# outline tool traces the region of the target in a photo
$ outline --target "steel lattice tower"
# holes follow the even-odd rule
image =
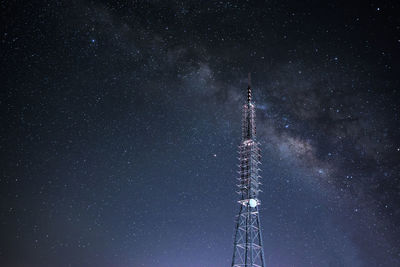
[[[239,190],[238,192],[241,197],[239,201],[240,209],[236,219],[235,235],[234,240],[234,249],[232,263],[231,267],[265,267],[265,260],[259,214],[259,209],[260,201],[258,197],[260,182],[259,170],[260,158],[260,151],[259,144],[256,140],[255,109],[255,105],[251,97],[250,74],[249,75],[249,83],[247,91],[247,100],[243,107],[242,130],[242,140],[239,149],[240,158],[238,183]]]

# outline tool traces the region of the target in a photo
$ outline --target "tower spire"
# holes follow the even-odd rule
[[[247,102],[250,103],[251,101],[251,74],[249,71],[248,76],[248,80],[247,95]]]

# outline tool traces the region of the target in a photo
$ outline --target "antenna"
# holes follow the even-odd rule
[[[249,71],[248,76],[248,81],[247,96],[247,102],[250,103],[251,101],[251,74]]]

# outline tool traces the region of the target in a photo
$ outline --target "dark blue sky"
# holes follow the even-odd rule
[[[262,171],[261,216],[267,267],[337,267],[400,266],[400,167],[399,86],[400,34],[399,5],[393,1],[334,2],[306,1],[132,1],[128,3],[103,1],[44,1],[39,4],[16,2],[1,2],[1,40],[0,151],[1,155],[0,200],[0,265],[8,267],[55,266],[137,267],[211,267],[230,266],[233,249],[234,218],[238,210],[236,188],[238,147],[241,136],[241,105],[245,99],[247,73],[252,72],[253,93],[257,108],[257,129],[262,151]]]

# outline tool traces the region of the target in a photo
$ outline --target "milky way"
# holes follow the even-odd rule
[[[400,168],[399,85],[400,35],[399,4],[392,2],[365,1],[361,3],[321,3],[317,1],[185,1],[132,1],[128,3],[101,1],[45,1],[40,3],[2,3],[1,61],[1,122],[0,141],[1,161],[0,266],[111,266],[210,267],[229,266],[233,251],[234,220],[237,210],[235,187],[241,126],[241,110],[247,85],[247,73],[251,71],[254,97],[257,108],[257,132],[262,151],[262,170],[261,217],[267,266],[281,267],[302,266],[362,267],[367,266],[400,266]]]

